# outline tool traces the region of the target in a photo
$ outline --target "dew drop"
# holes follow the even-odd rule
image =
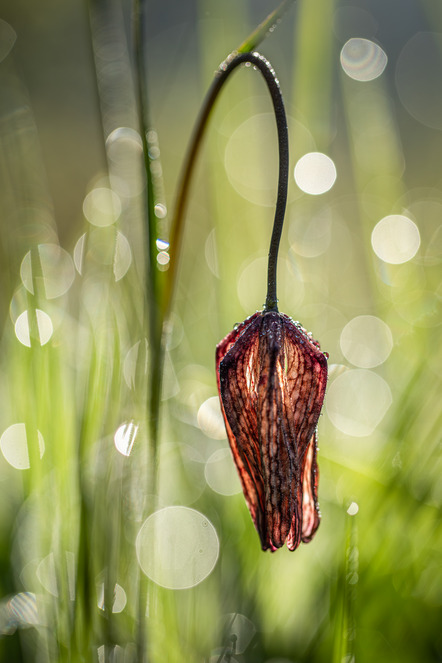
[[[359,507],[357,503],[352,501],[347,510],[348,515],[353,516],[357,514],[359,510]]]

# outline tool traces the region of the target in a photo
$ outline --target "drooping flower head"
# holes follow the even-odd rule
[[[241,481],[245,498],[264,550],[276,550],[286,542],[289,550],[295,550],[301,542],[309,542],[318,528],[320,518],[317,500],[318,479],[316,429],[323,401],[327,378],[327,359],[316,341],[297,323],[277,311],[263,311],[254,314],[238,326],[219,343],[216,350],[217,379],[221,405],[231,450]]]
[[[239,325],[218,344],[216,351],[216,366],[219,395],[230,446],[241,480],[245,498],[264,550],[276,550],[286,542],[289,550],[295,550],[301,542],[310,542],[319,524],[317,489],[318,483],[316,429],[324,397],[327,377],[327,357],[307,332],[287,316],[277,311],[277,259],[285,212],[289,177],[289,145],[287,123],[281,91],[274,70],[266,59],[256,53],[233,53],[219,68],[212,89],[208,94],[209,105],[227,78],[240,64],[249,63],[262,74],[271,95],[276,122],[279,148],[279,177],[275,214],[269,252],[266,302],[263,312],[257,312]]]

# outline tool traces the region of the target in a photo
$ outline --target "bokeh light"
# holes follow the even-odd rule
[[[424,125],[438,130],[442,130],[442,89],[440,83],[440,54],[442,50],[442,36],[441,32],[419,31],[410,38],[403,48],[398,58],[396,66],[396,86],[399,97],[402,103],[411,116]]]
[[[313,258],[323,254],[329,249],[332,237],[333,222],[331,213],[329,208],[325,207],[314,214],[305,214],[296,208],[291,216],[291,221],[289,227],[289,239],[291,247],[298,255],[308,258]]]
[[[357,503],[355,502],[351,502],[351,503],[347,509],[347,511],[348,515],[353,516],[357,514],[359,510],[359,507]]]
[[[240,493],[242,489],[236,468],[233,461],[231,452],[229,448],[217,449],[210,457],[205,464],[205,476],[207,483],[214,492],[223,495],[228,496]]]
[[[110,181],[112,185],[112,189],[118,196],[126,198],[132,198],[139,195],[143,190],[145,186],[145,179],[142,175],[141,165],[142,161],[142,141],[138,132],[131,128],[127,127],[119,127],[111,132],[106,141],[106,149],[109,160],[110,172]]]
[[[133,421],[130,421],[123,424],[119,427],[115,433],[114,438],[115,447],[122,455],[126,456],[130,455],[140,426]]]
[[[352,437],[364,437],[370,435],[383,419],[392,402],[391,390],[386,381],[380,376],[372,371],[364,369],[352,369],[345,372],[337,377],[328,387],[326,406],[328,416],[335,427],[342,432]]]
[[[368,39],[358,37],[349,39],[344,45],[341,51],[340,57],[341,65],[345,73],[351,78],[357,81],[365,82],[373,80],[379,77],[383,72],[387,64],[387,55],[379,45]]]
[[[34,294],[34,281],[42,281],[44,294],[47,299],[56,298],[64,294],[68,291],[74,280],[75,276],[75,271],[72,259],[66,251],[56,244],[41,244],[37,246],[38,252],[39,266],[41,270],[41,275],[33,273],[31,255],[30,250],[24,257],[20,269],[20,275],[24,286],[30,293]]]
[[[240,196],[252,203],[264,206],[274,206],[276,199],[276,192],[278,168],[278,159],[277,138],[275,118],[272,113],[258,113],[246,119],[236,126],[229,130],[229,135],[224,154],[224,163],[229,182]],[[315,144],[311,133],[298,121],[288,115],[289,140],[297,151],[300,144],[309,149],[314,149]],[[241,114],[242,107],[240,103],[238,108],[233,110],[233,114]]]
[[[0,63],[8,56],[12,49],[16,41],[17,37],[15,30],[11,26],[11,25],[2,19],[0,19]]]
[[[125,591],[122,586],[116,583],[113,590],[112,597],[112,613],[116,614],[121,613],[124,609],[127,603],[127,596]],[[98,588],[98,596],[97,605],[100,610],[105,611],[105,587],[104,582],[100,582]]]
[[[123,364],[123,373],[124,379],[129,389],[134,389],[136,385],[137,374],[139,373],[143,380],[147,374],[148,366],[148,342],[146,338],[143,338],[135,343],[129,350],[126,355]]]
[[[35,320],[30,322],[30,315],[28,311],[25,311],[18,316],[15,323],[15,333],[18,340],[24,345],[31,348],[32,341],[36,340],[42,346],[49,342],[53,333],[53,326],[52,321],[49,315],[40,309],[35,309]],[[36,328],[33,332],[34,323]]]
[[[87,220],[93,225],[99,227],[105,227],[111,225],[117,221],[120,216],[122,209],[120,198],[115,192],[108,188],[104,187],[99,187],[91,190],[86,196],[83,203],[83,212]]]
[[[212,524],[202,513],[184,506],[170,506],[155,512],[143,523],[136,540],[136,551],[138,560],[143,573],[160,586],[171,589],[186,589],[199,584],[213,571],[219,555],[219,540],[215,529]]]
[[[297,186],[304,192],[311,195],[320,195],[325,193],[331,189],[336,181],[337,173],[335,165],[331,158],[324,154],[319,152],[311,152],[300,158],[296,164],[294,171],[294,176]]]
[[[275,120],[272,113],[256,114],[247,119],[233,132],[228,141],[225,151],[225,167],[230,182],[239,194],[248,200],[257,204],[271,206],[275,201],[275,185],[277,169],[276,129]],[[266,154],[266,169],[263,168],[263,160],[260,155]]]
[[[57,569],[55,554],[52,552],[41,560],[37,567],[36,572],[37,577],[43,587],[51,594],[56,597],[60,597],[60,575],[61,569]],[[76,575],[75,554],[69,551],[65,551],[64,556],[61,557],[65,566],[64,572],[66,573],[68,587],[69,597],[71,601],[75,601],[75,581]]]
[[[132,262],[132,254],[129,242],[123,233],[117,231],[115,243],[115,249],[113,267],[115,281],[121,280],[126,274]]]
[[[161,444],[158,456],[159,469],[158,480],[159,487],[158,491],[160,503],[171,505],[189,505],[194,503],[200,498],[206,487],[204,476],[204,459],[199,449],[185,443],[166,443]]]
[[[243,654],[247,649],[256,633],[256,626],[251,620],[244,615],[238,612],[234,613],[230,613],[225,615],[222,621],[222,628],[224,639],[228,641],[230,640],[235,642],[235,654]]]
[[[420,236],[418,227],[412,220],[403,215],[389,215],[380,220],[373,229],[371,239],[373,249],[377,256],[385,262],[392,264],[400,264],[412,259],[416,254],[420,245]]]
[[[10,615],[9,625],[13,627],[27,628],[39,625],[41,622],[42,617],[39,612],[39,608],[36,594],[32,592],[20,592],[9,599],[7,607]]]
[[[354,318],[346,324],[342,332],[340,338],[340,345],[344,356],[355,366],[362,368],[373,368],[383,363],[389,356],[393,347],[393,340],[391,331],[387,324],[379,318],[371,315],[362,315]]]
[[[8,427],[1,436],[0,441],[0,448],[5,459],[12,467],[22,470],[31,468],[31,458],[35,460],[36,452],[41,460],[45,450],[45,446],[43,437],[39,430],[34,432],[36,433],[30,436],[24,423],[17,423]],[[35,445],[38,444],[38,452],[29,449],[29,444]]]
[[[103,266],[111,264],[115,281],[121,280],[127,273],[132,263],[132,252],[129,241],[122,232],[104,227],[84,234],[80,236],[75,245],[73,253],[73,258],[76,269],[81,274],[83,274],[86,258],[95,263]]]
[[[226,438],[226,432],[223,417],[221,411],[220,402],[218,396],[214,397],[210,397],[202,403],[198,410],[197,419],[200,429],[210,438],[219,440]]]

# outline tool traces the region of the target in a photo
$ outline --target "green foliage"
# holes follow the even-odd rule
[[[175,3],[173,14],[154,1],[144,7],[145,32],[133,67],[131,7],[115,2],[91,2],[88,17],[73,2],[62,6],[48,0],[37,14],[15,2],[2,7],[0,66],[0,248],[2,337],[0,343],[0,661],[187,661],[255,663],[428,662],[440,660],[441,550],[440,509],[440,303],[441,225],[440,128],[425,124],[426,111],[441,101],[420,87],[424,105],[407,101],[393,73],[403,60],[398,56],[416,30],[440,32],[439,17],[411,0],[409,23],[394,2],[380,10],[371,1],[349,10],[330,0],[283,3],[264,25],[255,3],[220,2]],[[319,426],[321,524],[315,539],[295,552],[262,553],[242,496],[235,487],[230,460],[217,465],[227,446],[211,398],[216,397],[214,346],[238,322],[264,305],[266,262],[276,188],[276,139],[268,120],[271,107],[259,75],[247,70],[234,74],[214,110],[194,173],[179,248],[179,269],[168,271],[167,241],[179,171],[195,118],[217,65],[236,47],[252,48],[259,47],[271,61],[280,80],[289,117],[291,172],[303,154],[321,150],[333,159],[339,176],[329,192],[308,196],[292,180],[279,266],[280,310],[303,322],[330,355],[329,399]],[[215,527],[220,552],[212,571],[200,584],[178,590],[160,586],[144,573],[143,551],[156,543],[141,537],[143,523],[160,508],[180,505],[196,510]],[[376,38],[390,57],[383,76],[365,83],[346,76],[340,64],[340,50],[357,26],[358,11],[367,32],[373,15],[381,27]],[[372,248],[372,231],[379,220],[394,213],[414,220],[420,232],[420,247],[412,259],[396,264],[380,259]],[[363,314],[385,322],[392,333],[392,351],[379,363],[360,360],[370,342],[362,331],[345,341],[343,328]],[[343,376],[368,377],[379,379],[369,391],[341,389]],[[401,31],[393,33],[388,24],[401,14]],[[175,290],[170,319],[164,317],[174,283]],[[10,53],[11,34],[8,22],[19,36]],[[95,79],[100,103],[93,105]]]

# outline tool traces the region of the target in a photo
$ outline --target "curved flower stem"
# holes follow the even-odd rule
[[[276,283],[277,279],[277,258],[287,199],[289,155],[287,122],[279,83],[269,62],[257,52],[238,54],[234,52],[220,65],[204,102],[196,125],[182,173],[170,234],[170,261],[164,293],[163,306],[164,320],[169,315],[177,268],[177,262],[183,235],[183,220],[186,209],[191,175],[208,119],[221,89],[231,73],[241,64],[248,63],[261,72],[268,86],[274,109],[278,135],[279,153],[279,175],[277,201],[269,253],[267,291],[265,311],[277,311]]]

